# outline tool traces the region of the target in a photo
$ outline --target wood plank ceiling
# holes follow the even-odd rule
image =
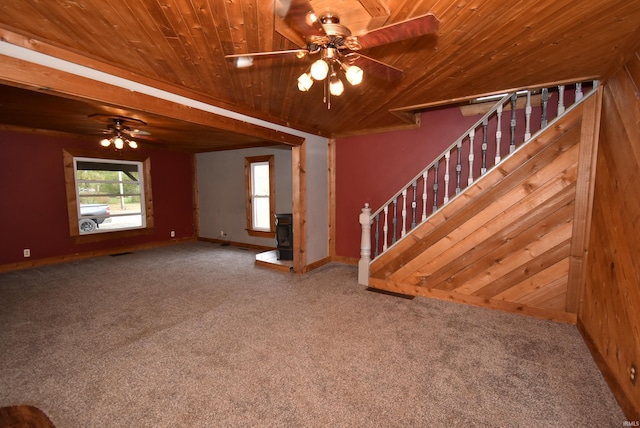
[[[66,52],[85,65],[102,64],[122,70],[123,74],[180,88],[182,92],[206,99],[209,103],[293,128],[326,136],[361,134],[416,125],[406,119],[429,107],[511,89],[579,79],[606,77],[634,46],[640,34],[640,1],[618,0],[591,0],[583,3],[570,0],[503,1],[499,0],[310,0],[317,13],[330,11],[343,17],[341,21],[356,34],[432,12],[441,22],[437,33],[364,50],[363,54],[403,70],[403,78],[391,82],[366,72],[362,85],[346,87],[342,97],[333,97],[330,110],[323,102],[323,85],[314,85],[306,94],[297,90],[297,79],[315,58],[298,59],[292,55],[256,60],[251,68],[239,69],[224,55],[298,48],[289,28],[274,14],[274,0],[4,0],[0,6],[0,35],[5,42],[18,38],[28,47],[50,46],[52,52]],[[12,102],[0,102],[1,124],[49,129],[64,121],[67,131],[87,135],[101,128],[86,120],[87,114],[117,110],[117,106],[96,105],[89,102],[65,103],[71,111],[63,119],[54,99],[32,97],[33,91],[18,93],[5,86],[0,93]],[[218,130],[207,133],[206,126],[150,117],[143,111],[118,111],[160,126],[150,130],[159,144],[172,142],[194,151],[260,144],[256,139]],[[210,141],[229,139],[233,144],[217,146]],[[401,116],[391,111],[411,113]],[[171,135],[173,126],[179,133]]]

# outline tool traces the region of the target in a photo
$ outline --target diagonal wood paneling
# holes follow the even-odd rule
[[[637,190],[640,186],[640,50],[616,74],[605,86],[603,98],[603,113],[597,162],[597,169],[584,296],[579,313],[579,325],[607,380],[629,420],[640,420],[640,381],[630,382],[631,365],[640,368],[640,257],[640,220],[640,200]]]
[[[372,263],[370,285],[394,291],[440,298],[513,311],[568,322],[575,322],[576,314],[565,310],[569,281],[568,277],[574,218],[583,107],[579,106],[545,132],[515,153],[498,168],[484,177],[414,232],[412,236],[401,241],[384,255]]]

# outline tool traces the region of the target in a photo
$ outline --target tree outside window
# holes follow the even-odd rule
[[[151,193],[150,162],[149,158],[138,158],[131,156],[127,159],[111,159],[94,157],[83,152],[74,152],[63,150],[68,205],[70,234],[79,242],[86,242],[82,239],[89,238],[94,241],[97,235],[107,238],[138,235],[153,228],[153,217]]]

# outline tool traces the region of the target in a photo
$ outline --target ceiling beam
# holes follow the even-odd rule
[[[291,145],[301,145],[305,138],[220,115],[205,110],[206,104],[199,102],[193,102],[194,106],[202,104],[202,109],[187,105],[106,83],[96,84],[96,80],[80,76],[8,56],[2,55],[0,62],[0,82],[28,89],[43,91],[65,97],[102,103],[117,107],[128,108],[211,127],[216,129],[259,138],[269,141]],[[179,100],[181,96],[175,96]]]

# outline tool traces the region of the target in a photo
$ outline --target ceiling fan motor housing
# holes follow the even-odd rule
[[[321,22],[326,36],[312,36],[309,41],[309,49],[311,53],[323,48],[331,48],[342,49],[347,48],[353,50],[351,39],[355,39],[352,34],[349,28],[341,24],[338,15],[328,14],[321,17],[320,22]]]

